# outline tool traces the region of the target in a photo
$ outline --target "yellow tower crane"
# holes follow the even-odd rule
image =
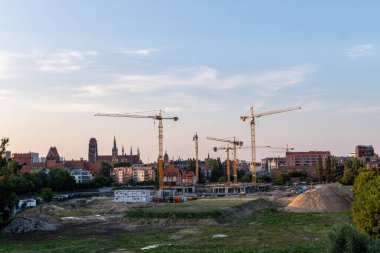
[[[195,156],[196,154],[195,160],[196,158],[195,162],[196,178],[196,183],[200,182],[199,181],[199,170],[198,153],[198,137],[197,132],[195,136],[193,136],[193,141],[195,141]]]
[[[225,150],[227,155],[226,156],[226,162],[227,178],[227,182],[229,185],[230,181],[230,164],[229,151],[233,149],[227,143],[226,147],[215,147],[213,148],[214,152],[217,152],[219,150]],[[240,146],[238,146],[237,149],[249,149],[252,147],[248,146],[244,146],[246,147]],[[270,148],[270,146],[256,146],[256,148]]]
[[[163,125],[162,120],[171,120],[178,121],[179,117],[164,117],[162,116],[162,112],[163,111],[159,110],[154,111],[159,113],[158,114],[152,115],[143,115],[140,113],[130,114],[132,113],[115,114],[96,113],[95,116],[118,117],[141,118],[147,118],[160,121],[159,122],[158,127],[159,137],[158,135],[159,141],[159,145],[158,166],[158,173],[159,189],[163,189],[164,188],[163,175],[163,170],[164,166],[163,159]]]
[[[301,106],[294,106],[296,107],[291,107],[277,110],[273,110],[261,113],[254,114],[253,107],[250,108],[250,115],[245,116],[241,116],[240,119],[243,121],[250,120],[251,134],[251,149],[252,161],[251,165],[252,173],[252,179],[253,183],[257,184],[256,176],[257,178],[256,169],[256,150],[255,129],[255,119],[264,116],[292,111],[296,110],[301,109]]]
[[[210,137],[207,137],[208,140],[218,141],[221,142],[225,142],[233,145],[234,159],[233,169],[234,173],[234,184],[237,184],[237,156],[236,154],[237,146],[242,146],[243,144],[243,142],[241,141],[237,141],[235,137],[233,137],[233,140],[226,139],[222,139]],[[229,171],[227,168],[227,173],[228,181],[229,183]],[[227,150],[228,152],[228,149]]]

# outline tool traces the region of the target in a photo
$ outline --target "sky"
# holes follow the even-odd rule
[[[212,0],[172,1],[100,1],[88,0],[42,1],[0,0],[0,136],[10,138],[8,149],[14,152],[36,152],[45,157],[50,146],[56,146],[60,155],[68,159],[88,158],[88,140],[94,136],[98,142],[98,153],[104,155],[110,154],[115,135],[120,153],[123,144],[128,154],[132,145],[134,154],[138,146],[144,163],[156,160],[158,153],[158,124],[150,119],[94,117],[94,113],[130,113],[162,109],[167,117],[179,116],[179,121],[164,120],[164,148],[172,159],[195,157],[194,133],[198,132],[200,158],[208,156],[225,158],[222,151],[215,153],[211,148],[225,144],[205,139],[207,137],[228,138],[235,137],[247,146],[250,142],[249,123],[240,121],[240,116],[249,114],[250,105],[258,113],[302,104],[302,110],[261,117],[256,124],[257,145],[286,146],[293,147],[295,151],[329,150],[334,155],[348,155],[359,144],[372,144],[377,152],[380,147],[378,128],[380,124],[380,32],[379,1],[328,0],[312,1],[291,0],[233,1]],[[285,154],[259,149],[257,157],[278,156]],[[240,150],[237,155],[239,159],[250,160],[250,150]]]

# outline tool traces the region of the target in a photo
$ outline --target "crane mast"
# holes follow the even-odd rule
[[[228,143],[227,146],[226,150],[227,152],[228,157],[227,158],[227,180],[228,184],[230,180],[229,177],[230,172],[229,169],[229,146],[228,144],[232,144],[234,146],[232,147],[234,154],[234,162],[233,166],[234,176],[234,184],[237,184],[237,157],[236,152],[237,146],[242,146],[243,144],[243,142],[241,141],[237,141],[235,137],[233,137],[233,140],[222,139],[210,137],[207,137],[208,140],[212,140],[221,142],[225,142]],[[214,147],[214,150],[217,150],[217,148],[215,149]]]
[[[196,155],[195,160],[196,158],[195,162],[196,178],[196,183],[200,182],[199,181],[199,168],[198,151],[198,136],[196,132],[196,135],[193,137],[193,141],[195,141],[195,157]]]
[[[270,115],[287,112],[296,110],[301,109],[301,106],[296,106],[292,107],[275,110],[273,110],[261,113],[254,114],[253,107],[250,107],[250,114],[247,116],[242,116],[239,118],[243,121],[248,120],[250,120],[251,140],[251,152],[252,160],[251,164],[252,176],[252,182],[256,184],[257,182],[256,158],[256,143],[255,122],[255,118],[258,118],[264,116]]]
[[[158,173],[159,189],[163,189],[164,188],[163,175],[164,162],[163,161],[163,124],[162,120],[164,119],[167,120],[171,120],[178,121],[179,117],[164,117],[162,116],[162,112],[160,109],[156,115],[144,115],[127,113],[121,114],[114,114],[98,113],[94,115],[96,116],[117,117],[141,118],[147,118],[160,121],[159,122],[158,127],[159,133],[158,137],[159,141],[158,164]]]

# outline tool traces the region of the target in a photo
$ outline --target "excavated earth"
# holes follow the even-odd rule
[[[351,205],[354,201],[354,197],[351,189],[339,183],[335,183],[333,184],[319,185],[318,188],[313,189],[309,190],[302,194],[296,197],[285,209],[286,211],[295,212],[346,212],[350,210]]]

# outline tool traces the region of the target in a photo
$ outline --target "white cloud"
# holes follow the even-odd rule
[[[293,67],[288,69],[257,74],[238,74],[222,77],[217,70],[206,66],[195,66],[193,67],[174,69],[168,73],[155,75],[121,75],[107,85],[84,85],[78,89],[82,94],[90,96],[104,96],[114,92],[144,93],[157,91],[165,89],[173,89],[187,87],[195,87],[207,89],[226,90],[242,86],[258,88],[264,92],[275,92],[285,88],[296,86],[303,82],[309,74],[315,70],[310,66],[301,66]]]
[[[124,113],[125,108],[109,105],[97,103],[88,103],[74,102],[62,101],[56,102],[58,101],[52,101],[46,100],[44,101],[37,101],[30,104],[32,108],[36,110],[49,112],[74,113]],[[139,108],[130,108],[130,110],[137,111],[142,110]]]
[[[9,94],[11,94],[11,91],[4,89],[0,89],[0,100],[5,99],[6,99]]]
[[[43,56],[39,59],[36,62],[41,70],[52,73],[65,73],[74,72],[82,69],[85,64],[91,63],[91,61],[98,53],[95,51],[87,51],[67,50],[63,50],[58,52],[50,54],[46,56]]]
[[[126,50],[119,50],[120,53],[131,55],[133,56],[144,57],[148,56],[157,51],[157,49],[152,48],[148,48],[146,49],[142,49]]]
[[[347,57],[351,59],[355,59],[365,57],[370,57],[375,55],[375,50],[374,52],[375,46],[372,44],[360,44],[362,45],[357,45],[352,48],[351,50],[346,53]]]
[[[3,79],[10,79],[15,78],[22,67],[24,67],[24,62],[26,59],[30,59],[33,55],[33,54],[14,52],[0,51],[0,80]]]

